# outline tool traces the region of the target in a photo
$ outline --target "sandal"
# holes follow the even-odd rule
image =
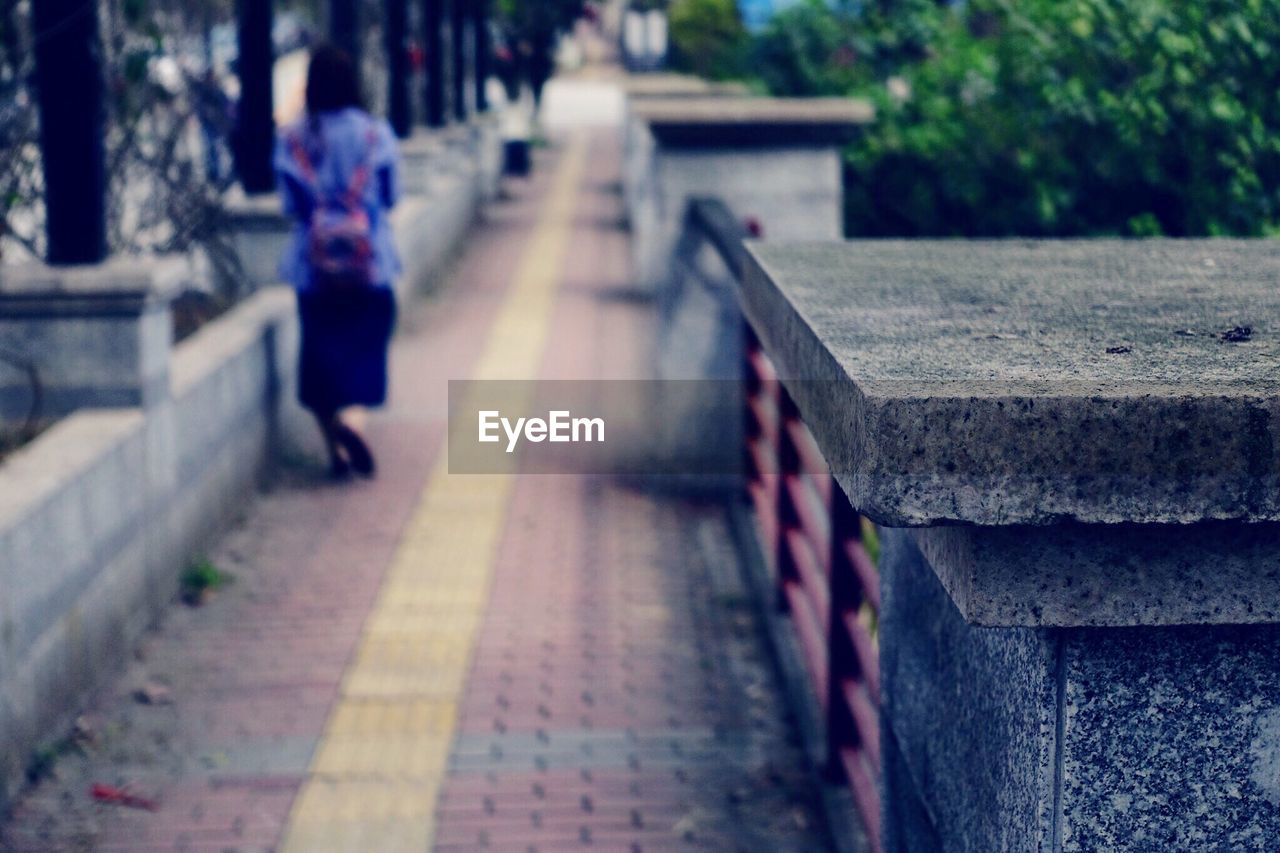
[[[334,440],[341,449],[346,451],[351,467],[357,474],[369,478],[374,477],[376,472],[376,464],[372,454],[362,437],[354,430],[341,422],[335,421],[332,428],[332,436]]]
[[[347,479],[351,474],[351,466],[345,450],[331,434],[326,436],[326,442],[330,461],[329,472],[331,479],[339,481]]]
[[[337,453],[332,453],[329,474],[332,480],[340,481],[347,479],[351,474],[351,467],[347,460]]]

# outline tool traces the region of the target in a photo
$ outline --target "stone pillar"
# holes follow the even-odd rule
[[[467,90],[468,41],[467,37],[468,21],[468,0],[450,0],[450,16],[451,98],[454,118],[458,121],[465,121],[468,115]]]
[[[841,235],[842,204],[839,145],[871,117],[870,108],[859,101],[752,98],[693,88],[682,95],[629,98],[630,121],[635,122],[628,146],[625,185],[632,240],[632,279],[638,291],[656,298],[661,323],[652,359],[657,377],[666,380],[714,380],[697,400],[677,393],[665,403],[663,448],[698,461],[706,470],[733,471],[741,462],[737,429],[743,402],[740,395],[742,352],[741,320],[731,275],[702,267],[700,256],[679,257],[689,201],[698,197],[719,198],[740,221],[751,218],[761,222],[768,238],[834,239]],[[720,286],[709,287],[688,274],[693,269]]]
[[[672,254],[689,198],[718,196],[737,216],[757,218],[769,239],[834,239],[842,236],[840,146],[874,115],[868,104],[848,99],[775,99],[708,95],[630,98],[629,115],[638,127],[628,145],[627,208],[632,227],[633,277],[639,287],[655,289],[668,277]]]
[[[281,200],[277,194],[273,159],[275,139],[273,93],[272,2],[241,0],[238,4],[240,56],[238,68],[242,91],[237,132],[236,157],[241,187],[228,193],[224,200],[224,208],[229,224],[229,232],[239,260],[245,284],[253,289],[278,281],[277,268],[288,238],[290,225],[283,215]]]
[[[7,350],[28,354],[40,387],[34,390],[28,378],[7,367],[0,371],[0,418],[25,419],[31,408],[33,390],[39,395],[40,418],[55,418],[85,407],[153,406],[169,398],[169,365],[172,336],[171,303],[190,271],[181,259],[118,257],[93,265],[54,267],[33,263],[6,268],[0,281],[0,344]]]
[[[408,137],[412,131],[412,113],[409,94],[410,72],[408,52],[406,48],[408,0],[385,0],[385,46],[388,62],[388,107],[389,121],[397,136],[402,139]]]
[[[445,0],[422,0],[421,24],[425,65],[424,110],[424,123],[431,128],[442,128],[447,122],[445,106],[445,73],[442,4]]]
[[[881,708],[885,850],[1266,849],[1280,836],[1280,397],[1275,380],[1280,341],[1265,325],[1280,313],[1280,258],[1266,241],[1095,241],[873,241],[806,245],[754,244],[743,290],[744,308],[851,503],[882,527]]]
[[[361,5],[360,0],[329,0],[329,40],[348,54],[358,75],[362,76],[362,33],[360,9]]]
[[[35,85],[40,119],[40,145],[43,170],[49,262],[57,264],[96,263],[107,255],[106,233],[103,84],[96,4],[72,0],[43,0],[32,5],[33,27],[39,35],[35,43]]]
[[[238,7],[238,37],[239,49],[238,72],[241,87],[235,148],[236,164],[241,185],[246,193],[252,195],[274,192],[275,179],[272,161],[274,142],[273,94],[272,3],[255,0],[240,0]]]
[[[474,99],[476,113],[485,113],[489,110],[487,85],[490,74],[490,63],[492,47],[490,39],[489,0],[472,0],[474,47],[473,73],[475,90]]]
[[[729,95],[746,96],[749,92],[744,85],[733,83],[713,83],[694,76],[668,73],[662,74],[657,73],[630,76],[624,81],[623,154],[623,195],[630,211],[630,206],[648,180],[647,170],[652,167],[652,160],[654,140],[645,121],[636,116],[637,107],[643,102],[651,99],[700,98]]]

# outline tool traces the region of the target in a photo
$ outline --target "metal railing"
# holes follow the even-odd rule
[[[744,321],[744,421],[746,494],[753,509],[760,547],[776,594],[776,602],[799,646],[813,694],[822,711],[828,770],[832,778],[846,783],[872,850],[881,848],[879,711],[881,701],[877,638],[880,597],[874,525],[860,516],[849,503],[753,329]],[[757,231],[738,221],[721,201],[699,198],[689,204],[677,256],[687,260],[705,243],[713,246],[737,282],[741,280],[748,253],[742,241]]]
[[[801,649],[815,695],[823,710],[829,769],[846,782],[873,849],[879,849],[881,761],[879,735],[880,687],[876,622],[880,611],[879,576],[866,540],[874,536],[874,528],[853,509],[835,481],[817,445],[755,335],[748,328],[746,356],[746,420],[747,490],[756,518],[762,549],[778,592],[778,605],[786,611]]]

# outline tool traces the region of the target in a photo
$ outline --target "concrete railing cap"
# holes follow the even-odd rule
[[[750,89],[744,84],[739,82],[714,82],[690,75],[674,74],[643,74],[628,76],[623,83],[624,94],[631,97],[669,97],[711,95],[747,95]]]
[[[874,108],[867,101],[845,98],[787,98],[716,96],[655,97],[636,100],[632,106],[632,116],[645,123],[662,143],[675,146],[833,145],[848,140],[862,127],[874,120]]]
[[[0,307],[11,316],[32,311],[43,312],[53,307],[78,313],[137,311],[147,305],[170,300],[195,278],[189,259],[181,256],[137,255],[113,255],[102,263],[65,266],[52,266],[38,262],[15,264],[0,271]]]
[[[1262,240],[1100,241],[858,241],[817,244],[753,244],[744,285],[745,311],[777,362],[832,468],[855,505],[882,523],[905,527],[959,522],[988,525],[1088,522],[1186,523],[1211,520],[1280,521],[1280,243]]]

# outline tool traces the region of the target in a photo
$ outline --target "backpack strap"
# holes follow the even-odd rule
[[[347,190],[345,201],[348,209],[353,209],[358,206],[372,174],[372,162],[376,152],[377,138],[376,128],[371,124],[365,134],[366,152],[364,159],[359,163],[354,171]]]
[[[318,192],[317,175],[310,157],[302,141],[300,132],[293,132],[288,135],[288,144],[291,155],[301,172],[304,179]]]
[[[345,208],[350,210],[358,207],[362,196],[372,175],[372,163],[376,150],[378,138],[376,127],[371,123],[365,134],[366,153],[364,157],[357,166],[345,191],[342,195],[342,201]],[[314,165],[298,132],[288,134],[288,141],[289,150],[303,177],[311,187],[319,202],[323,195]]]

